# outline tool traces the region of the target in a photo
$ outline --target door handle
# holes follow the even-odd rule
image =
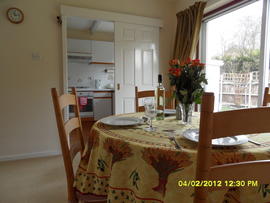
[[[120,85],[121,84],[117,83],[117,90],[120,90]]]

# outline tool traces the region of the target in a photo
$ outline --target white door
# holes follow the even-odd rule
[[[115,113],[118,114],[135,112],[135,86],[138,86],[138,90],[145,90],[154,89],[157,84],[157,79],[159,71],[159,29],[158,27],[130,24],[117,22],[115,24]]]

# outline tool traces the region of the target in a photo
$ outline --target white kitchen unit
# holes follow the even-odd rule
[[[73,53],[86,53],[90,54],[92,51],[92,47],[91,42],[92,44],[91,40],[86,40],[74,39],[68,38],[67,43],[67,48],[68,52]]]
[[[94,119],[95,121],[105,117],[109,116],[113,114],[113,93],[111,92],[94,92],[94,100],[93,104],[94,110]]]
[[[92,63],[114,63],[114,44],[113,42],[99,41],[92,40]]]

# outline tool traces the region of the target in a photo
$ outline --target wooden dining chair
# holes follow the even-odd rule
[[[269,91],[269,87],[265,87],[263,101],[263,106],[267,106],[268,104],[269,102],[270,104],[270,96]]]
[[[144,106],[140,106],[139,101],[139,99],[150,97],[155,97],[155,91],[153,90],[138,91],[138,87],[136,85],[135,90],[135,108],[136,112],[143,112],[145,111]]]
[[[203,180],[219,180],[223,182],[226,180],[242,180],[246,181],[251,180],[257,180],[261,184],[270,184],[270,160],[251,161],[213,166],[211,164],[211,159],[212,139],[231,136],[247,134],[261,133],[270,132],[270,107],[264,107],[218,112],[213,113],[214,105],[214,93],[205,93],[203,96],[201,112],[199,136],[199,140],[197,157],[196,180],[202,181]],[[207,203],[209,191],[224,189],[224,187],[195,187],[194,203]]]
[[[175,109],[175,98],[173,96],[173,91],[171,90],[165,90],[165,109]]]
[[[73,159],[79,151],[82,155],[84,148],[83,131],[80,116],[78,101],[76,91],[74,87],[71,94],[64,94],[60,96],[58,94],[56,88],[52,88],[51,93],[53,101],[55,113],[58,130],[60,141],[63,159],[66,173],[68,194],[68,203],[76,203],[79,201],[78,196],[73,186],[74,182]],[[74,107],[75,117],[72,118],[64,122],[63,112],[64,108],[70,105]],[[106,202],[106,199],[93,196],[93,201],[87,201],[90,202]]]

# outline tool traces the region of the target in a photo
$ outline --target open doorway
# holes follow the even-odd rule
[[[137,86],[140,90],[154,88],[157,84],[157,78],[159,71],[159,31],[163,24],[161,20],[152,18],[91,9],[73,7],[61,5],[61,13],[63,48],[63,88],[64,92],[68,92],[68,86],[84,87],[90,85],[95,87],[101,85],[100,92],[104,87],[107,90],[111,88],[111,83],[105,80],[113,81],[114,87],[110,90],[114,92],[113,113],[118,114],[129,113],[135,111],[135,87]],[[84,63],[85,70],[89,68],[89,60],[91,66],[99,65],[96,71],[106,72],[107,76],[103,82],[98,80],[100,77],[89,75],[89,71],[79,77],[71,77],[72,70],[68,70],[68,66],[73,63],[73,70],[75,73],[76,67],[73,60],[77,60],[77,64]],[[75,56],[76,53],[70,54],[67,52],[73,52],[69,47],[79,42],[75,42],[78,35],[88,38],[78,40],[89,40],[81,43],[81,47],[87,47],[86,55]],[[101,61],[98,56],[104,57],[110,48],[113,47],[114,54],[113,61]],[[72,20],[75,22],[73,28],[69,29]],[[85,24],[84,31],[79,31],[77,27],[83,27]],[[101,47],[101,51],[94,50],[94,47]],[[71,38],[72,36],[74,40],[69,42],[67,38]],[[105,44],[112,43],[113,45],[109,47]],[[111,33],[112,28],[114,28],[113,37]],[[91,49],[89,49],[89,41],[91,41]],[[100,32],[104,33],[95,38]],[[90,56],[87,52],[93,52]],[[84,97],[82,103],[87,100]],[[101,53],[101,55],[95,54],[96,53]],[[100,43],[101,40],[105,43]]]
[[[68,87],[76,87],[82,120],[91,120],[95,121],[110,115],[114,114],[114,68],[115,70],[114,61],[114,23],[107,21],[77,17],[67,17],[67,69]],[[71,107],[68,114],[72,117],[74,113]]]

